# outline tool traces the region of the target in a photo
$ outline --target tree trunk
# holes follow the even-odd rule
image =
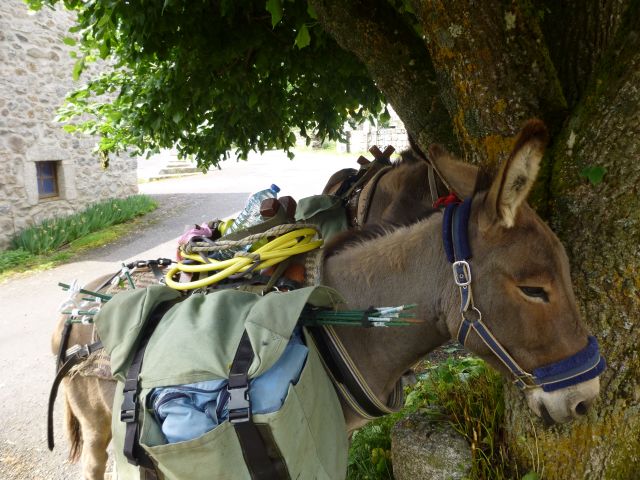
[[[607,51],[622,19],[623,13],[628,6],[628,2],[621,0],[545,0],[538,5],[538,13],[551,57],[555,65],[569,106],[573,108],[581,97],[602,54]]]
[[[494,165],[503,159],[511,149],[514,137],[525,120],[534,117],[542,117],[554,130],[565,115],[566,103],[539,28],[536,17],[530,9],[524,8],[517,1],[487,0],[482,2],[481,8],[471,0],[451,2],[444,0],[430,0],[416,3],[415,8],[426,37],[426,44],[432,58],[443,97],[467,160],[485,165]]]
[[[608,55],[579,106],[575,110],[553,150],[554,165],[551,180],[552,204],[552,225],[564,244],[570,257],[575,288],[584,319],[598,338],[609,365],[602,379],[602,398],[585,419],[566,427],[542,429],[538,421],[529,421],[527,409],[516,392],[509,391],[509,411],[507,428],[512,452],[521,465],[538,468],[549,479],[596,479],[635,480],[640,478],[640,340],[640,142],[640,28],[634,20],[640,10],[637,6],[621,29],[617,43]],[[601,184],[593,185],[579,175],[583,169],[597,166],[607,169]]]

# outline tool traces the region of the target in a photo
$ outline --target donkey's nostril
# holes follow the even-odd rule
[[[575,413],[578,415],[582,416],[587,414],[589,407],[589,403],[585,401],[580,401],[582,402],[577,403],[575,407],[574,408]]]

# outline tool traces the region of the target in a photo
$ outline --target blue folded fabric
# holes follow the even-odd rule
[[[189,384],[164,387],[153,389],[150,396],[150,405],[169,444],[194,439],[211,430],[228,418],[227,406],[229,398],[226,378]],[[261,375],[251,380],[249,393],[252,414],[276,412],[281,408],[286,398],[289,385],[298,381],[309,351],[302,341],[300,329],[296,329],[282,355],[272,367]]]

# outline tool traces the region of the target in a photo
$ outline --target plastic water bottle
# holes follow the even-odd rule
[[[237,216],[235,220],[224,232],[223,240],[228,235],[237,231],[246,229],[250,227],[258,224],[263,221],[260,211],[263,200],[270,198],[276,198],[280,188],[273,183],[270,188],[256,192],[249,197],[243,209]],[[233,257],[237,250],[229,249],[216,253],[213,258],[220,260],[228,259]]]
[[[247,201],[243,210],[238,215],[233,223],[228,228],[225,232],[225,235],[259,224],[262,220],[260,212],[262,201],[268,198],[277,198],[277,195],[280,189],[277,185],[273,184],[267,189],[259,191],[251,195]]]

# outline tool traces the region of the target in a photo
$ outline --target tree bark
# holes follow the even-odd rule
[[[537,4],[537,10],[552,60],[556,68],[569,107],[574,107],[581,97],[602,54],[607,51],[622,20],[624,11],[628,8],[628,2],[624,0],[545,0]]]
[[[420,20],[435,69],[444,102],[453,120],[454,126],[467,160],[484,165],[494,165],[503,159],[511,149],[515,135],[524,121],[533,117],[540,117],[555,130],[565,115],[566,103],[534,14],[530,9],[522,7],[518,1],[487,0],[482,2],[481,8],[471,0],[451,2],[444,0],[429,0],[415,3],[414,8]]]
[[[640,337],[640,129],[640,27],[635,19],[640,11],[637,2],[620,29],[617,41],[609,52],[555,145],[551,181],[552,203],[552,225],[562,240],[570,257],[576,293],[585,321],[598,338],[609,366],[602,378],[602,398],[584,419],[566,427],[542,429],[538,421],[529,421],[527,409],[516,392],[509,391],[507,426],[511,451],[519,464],[542,471],[547,479],[597,479],[634,480],[640,478]],[[584,168],[595,166],[607,169],[601,184],[593,185],[579,175]]]
[[[451,120],[440,98],[432,63],[421,40],[412,27],[401,19],[398,14],[386,1],[348,0],[310,0],[324,29],[332,35],[341,47],[354,53],[365,65],[379,88],[403,121],[407,129],[422,146],[427,147],[433,143],[440,143],[455,152],[459,151],[458,143],[454,135]]]

